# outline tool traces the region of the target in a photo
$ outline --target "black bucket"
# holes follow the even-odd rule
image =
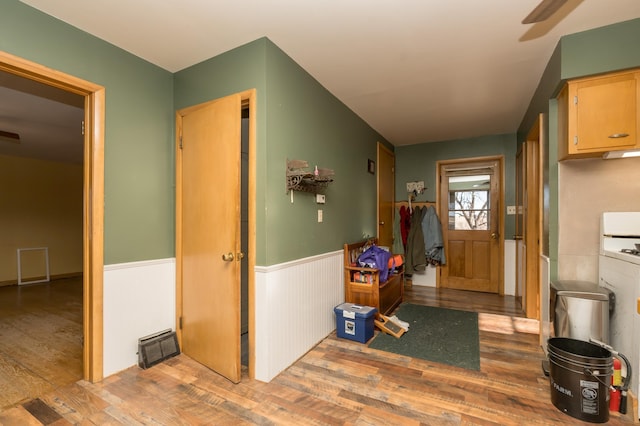
[[[551,400],[554,406],[567,414],[580,420],[597,423],[606,423],[609,419],[609,386],[613,369],[613,361],[611,352],[603,347],[582,340],[560,337],[555,337],[548,340],[548,354],[549,360]]]

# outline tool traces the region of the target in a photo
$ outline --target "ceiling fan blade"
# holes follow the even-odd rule
[[[542,0],[540,4],[522,21],[523,24],[527,24],[539,22],[546,20],[550,17],[568,1],[566,0]]]
[[[16,133],[5,131],[0,130],[0,141],[10,142],[15,143],[20,143],[20,135]]]

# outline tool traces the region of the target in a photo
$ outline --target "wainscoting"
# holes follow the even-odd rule
[[[333,308],[344,301],[343,250],[267,267],[255,267],[255,304],[255,352],[256,356],[255,371],[255,379],[268,382],[306,353],[335,329],[335,319]]]
[[[550,304],[550,262],[548,257],[544,255],[540,255],[540,299],[541,303],[540,310],[540,343],[546,354],[547,350],[547,346],[546,343],[551,334],[551,315],[554,315],[551,311]]]
[[[175,295],[176,285],[175,258],[107,265],[104,268],[104,356],[103,373],[105,377],[137,364],[137,346],[139,338],[165,329],[175,329]]]

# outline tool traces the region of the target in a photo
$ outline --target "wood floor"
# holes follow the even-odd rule
[[[24,402],[46,393],[62,385],[71,384],[82,379],[82,277],[57,280],[45,283],[17,286],[0,286],[0,407],[6,407],[20,402]]]
[[[36,398],[0,410],[1,425],[228,425],[245,424],[278,425],[282,424],[303,425],[532,425],[587,424],[562,413],[551,404],[548,378],[543,375],[540,365],[544,355],[538,343],[537,322],[523,318],[513,298],[455,291],[445,291],[415,286],[406,292],[406,300],[414,303],[479,311],[481,371],[471,371],[370,349],[366,345],[337,338],[334,332],[269,383],[249,380],[244,371],[242,383],[235,385],[183,355],[170,359],[147,370],[132,367],[95,385],[82,380],[45,390]],[[633,422],[613,412],[608,424],[624,424]]]

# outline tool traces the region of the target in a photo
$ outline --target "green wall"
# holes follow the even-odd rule
[[[640,66],[640,18],[562,37],[550,59],[518,130],[518,141],[521,142],[534,122],[539,113],[544,114],[547,122],[547,135],[545,143],[546,161],[544,168],[545,183],[543,253],[550,257],[550,273],[552,281],[557,278],[558,244],[558,169],[557,104],[555,97],[567,79],[575,78],[636,67]]]
[[[256,148],[257,166],[256,234],[257,253],[256,264],[266,266],[341,249],[343,243],[376,234],[376,176],[367,172],[367,159],[376,159],[376,142],[381,141],[388,143],[273,43],[265,37],[176,73],[174,86],[176,105],[178,109],[237,92],[253,88],[257,90],[256,118],[257,122]],[[295,192],[291,204],[291,196],[285,190],[285,168],[287,159],[307,160],[310,165],[334,169],[335,180],[326,190],[326,204],[318,205],[311,193]],[[323,209],[323,223],[317,223],[317,209]]]
[[[16,0],[3,0],[0,16],[0,50],[103,86],[106,94],[105,169],[105,264],[174,257],[174,217],[173,136],[174,116],[172,84],[172,74],[114,46],[38,11]]]
[[[567,79],[636,67],[640,64],[640,18],[620,23],[563,37],[560,42],[561,46],[561,79]]]
[[[397,147],[395,151],[396,159],[396,184],[395,189],[397,202],[407,200],[406,182],[424,180],[426,191],[417,197],[415,201],[436,201],[437,187],[437,174],[436,163],[441,160],[500,155],[504,156],[505,174],[504,178],[505,192],[505,222],[504,226],[505,238],[510,238],[515,232],[515,216],[506,214],[506,205],[515,205],[515,172],[516,134],[503,134],[448,141],[434,142]]]

